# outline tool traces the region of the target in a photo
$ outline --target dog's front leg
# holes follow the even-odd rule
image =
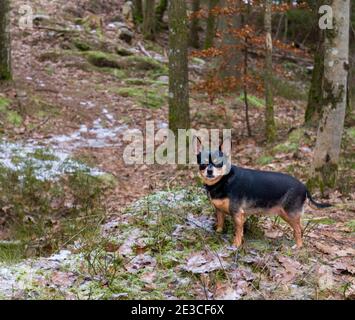
[[[216,217],[217,221],[216,226],[216,231],[217,233],[221,233],[223,232],[225,217],[225,213],[220,210],[216,209]]]
[[[244,211],[243,210],[239,210],[237,213],[233,214],[233,218],[235,227],[235,233],[234,237],[233,244],[235,247],[239,247],[242,245],[244,229],[245,215]]]

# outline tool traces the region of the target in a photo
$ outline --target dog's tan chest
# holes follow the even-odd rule
[[[230,209],[230,200],[227,198],[223,199],[211,199],[212,204],[213,204],[216,209],[222,211],[226,213],[229,213]]]

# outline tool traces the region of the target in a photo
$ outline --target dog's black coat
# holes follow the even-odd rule
[[[317,208],[324,208],[330,206],[327,204],[319,204],[313,200],[305,185],[293,177],[285,174],[279,173],[255,170],[241,168],[232,165],[230,172],[226,175],[218,182],[211,186],[206,185],[205,187],[212,199],[223,199],[228,198],[230,201],[230,209],[231,213],[238,213],[239,209],[247,203],[249,208],[266,209],[270,209],[274,207],[280,206],[290,215],[302,212],[303,206],[307,197]]]

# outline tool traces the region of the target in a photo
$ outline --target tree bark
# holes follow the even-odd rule
[[[209,0],[209,4],[208,2],[209,8],[209,12],[207,20],[206,34],[204,46],[205,49],[208,49],[212,47],[214,43],[214,41],[216,30],[216,18],[212,11],[218,4],[220,0]]]
[[[318,23],[320,16],[318,13],[320,6],[324,4],[324,0],[318,0],[314,7],[311,8],[314,10],[315,21],[316,19],[315,27],[318,31],[318,41],[317,45],[315,49],[314,58],[314,66],[312,74],[311,86],[309,92],[307,105],[305,115],[305,125],[311,125],[313,124],[318,125],[319,119],[321,118],[323,102],[322,104],[324,76],[324,30],[319,28]]]
[[[155,18],[155,0],[144,0],[144,4],[143,25],[143,34],[145,39],[148,40],[155,40],[155,31],[156,27]]]
[[[321,29],[319,32],[319,41],[316,50],[314,54],[314,68],[312,74],[311,86],[309,92],[308,101],[305,114],[305,125],[317,124],[321,116],[323,103],[322,103],[324,75],[324,33]]]
[[[169,75],[169,128],[176,134],[179,129],[189,129],[190,125],[189,100],[188,73],[188,25],[186,9],[186,4],[184,0],[169,1]]]
[[[342,136],[343,132],[345,115],[347,98],[347,84],[349,68],[349,44],[350,0],[343,0],[341,1],[333,0],[332,5],[334,21],[334,29],[325,31],[325,48],[324,71],[323,114],[319,125],[312,167],[312,177],[309,183],[310,188],[318,187],[323,191],[328,188],[333,188],[336,184]]]
[[[265,66],[264,74],[265,88],[265,99],[266,105],[265,120],[266,128],[265,130],[267,142],[273,142],[276,137],[276,128],[274,116],[273,96],[272,87],[272,56],[273,52],[272,35],[272,0],[265,0],[264,24],[266,35],[266,43]]]
[[[240,14],[235,14],[231,16],[225,15],[220,17],[220,24],[219,29],[223,35],[222,42],[222,49],[224,53],[221,59],[221,65],[220,70],[222,78],[235,77],[240,77],[240,72],[237,66],[241,63],[242,57],[239,50],[236,48],[239,44],[238,39],[232,34],[231,29],[239,29],[241,26],[241,18]],[[221,7],[227,8],[240,7],[240,0],[235,0],[231,1],[227,0],[221,0]]]
[[[10,28],[10,0],[0,0],[0,80],[11,80],[12,76],[11,65],[11,51]]]
[[[155,16],[156,14],[156,21],[157,27],[159,30],[162,26],[163,22],[163,18],[168,6],[168,0],[160,0],[159,4],[156,9]]]
[[[200,9],[200,0],[193,0],[192,3],[192,13],[193,15],[191,20],[190,33],[190,45],[194,48],[198,49],[200,47],[199,40],[199,18],[195,16]]]
[[[143,5],[142,0],[134,0],[133,3],[133,10],[134,22],[137,24],[139,24],[143,22]]]

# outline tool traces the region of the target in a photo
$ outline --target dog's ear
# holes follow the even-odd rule
[[[203,148],[202,147],[202,143],[200,139],[196,136],[193,136],[193,138],[192,142],[194,147],[195,153],[197,155],[201,153]]]
[[[231,155],[231,147],[232,149],[231,142],[231,138],[229,137],[225,139],[224,139],[222,143],[221,144],[220,143],[219,150],[224,153],[223,154],[227,156],[227,157]]]

